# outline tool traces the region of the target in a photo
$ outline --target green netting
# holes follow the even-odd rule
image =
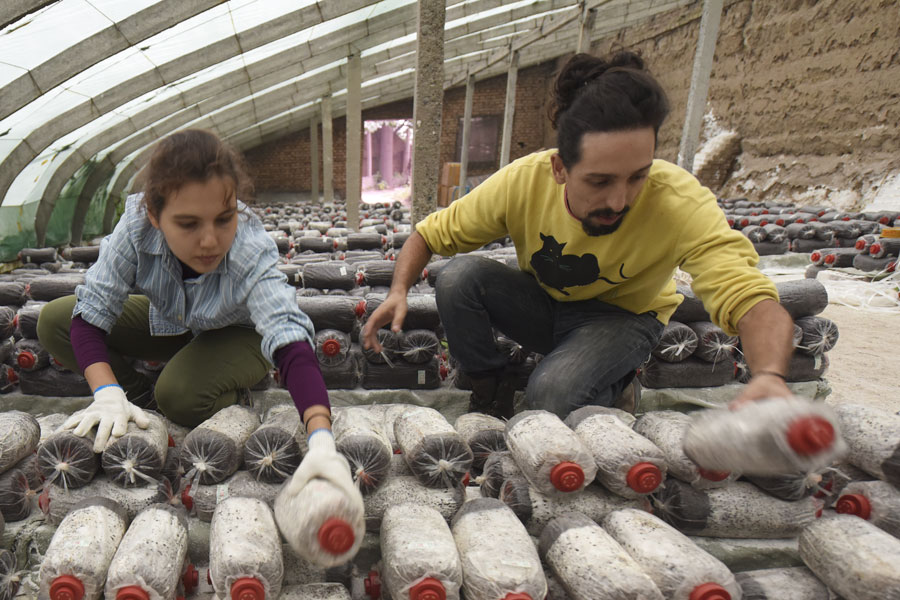
[[[34,229],[34,222],[39,202],[35,201],[13,206],[4,205],[0,206],[0,262],[16,261],[18,252],[25,247],[33,247],[36,243],[36,235]]]

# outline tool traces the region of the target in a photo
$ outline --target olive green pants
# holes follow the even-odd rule
[[[253,386],[265,377],[271,366],[261,353],[261,336],[251,327],[233,326],[203,332],[194,337],[190,332],[175,336],[151,336],[149,325],[149,300],[145,296],[131,295],[125,303],[121,314],[106,339],[110,364],[115,376],[129,398],[136,398],[154,388],[150,380],[132,367],[133,359],[167,361],[155,385],[154,398],[159,409],[168,419],[185,426],[194,427],[221,409],[237,402],[239,389]],[[48,303],[41,311],[37,328],[40,342],[63,366],[80,374],[70,338],[71,317],[76,301],[75,296],[67,296]]]

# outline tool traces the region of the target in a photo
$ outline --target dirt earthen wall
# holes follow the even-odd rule
[[[717,192],[724,197],[748,196],[754,199],[825,203],[844,208],[862,207],[887,177],[900,173],[900,50],[900,4],[894,0],[725,0],[706,110],[720,130],[734,131],[742,140],[735,172]],[[621,32],[615,39],[596,42],[592,50],[603,53],[617,44],[639,48],[669,93],[674,110],[660,134],[659,157],[676,160],[688,95],[702,2],[658,16],[641,27]]]

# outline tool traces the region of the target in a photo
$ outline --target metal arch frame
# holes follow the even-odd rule
[[[27,134],[0,163],[0,205],[15,178],[31,161],[56,140],[133,99],[160,87],[173,83],[184,77],[231,57],[353,11],[373,4],[378,0],[342,0],[342,2],[317,3],[259,25],[246,31],[218,41],[192,53],[190,61],[181,57],[118,84],[113,88],[55,116]]]
[[[21,75],[3,87],[0,103],[0,121],[71,78],[105,59],[110,57],[175,25],[220,4],[220,0],[194,0],[188,3],[181,0],[159,0],[157,3],[105,28],[69,47]]]
[[[0,7],[0,30],[28,15],[56,2],[57,0],[6,0]]]
[[[291,56],[296,61],[295,46],[254,64],[251,69],[260,75],[255,79],[248,79],[248,73],[242,68],[231,71],[215,79],[156,104],[81,143],[57,166],[41,194],[42,199],[36,226],[37,239],[43,240],[47,220],[59,193],[74,172],[89,159],[97,156],[121,139],[131,136],[127,149],[117,148],[104,156],[89,178],[77,202],[72,230],[73,240],[80,237],[85,212],[96,189],[115,169],[115,163],[134,150],[134,134],[141,125],[144,131],[152,130],[149,143],[186,122],[189,118],[176,119],[185,111],[207,112],[215,110],[253,92],[254,83],[264,79],[272,86],[345,57],[352,49],[365,50],[397,36],[396,28],[403,24],[414,33],[415,22],[397,23],[397,17],[409,9],[401,8],[362,24],[370,33],[359,44],[346,44],[341,37],[318,44],[312,41],[305,45],[316,45],[315,49],[308,48],[300,64],[288,62]],[[524,23],[518,22],[529,17],[529,13],[518,9],[473,21],[447,31],[449,55],[453,58],[467,53],[466,45],[476,40],[489,48],[493,37],[527,33],[545,19],[540,13]],[[414,61],[414,41],[365,57],[364,62],[374,62],[373,69],[365,71],[368,77],[379,76],[408,67]],[[254,106],[264,103],[269,95],[264,93],[251,100]],[[165,120],[174,124],[170,127],[158,127],[161,114],[170,115]],[[283,63],[287,65],[274,71],[264,71],[267,64],[278,65]],[[498,25],[511,18],[517,22],[509,25]],[[173,114],[169,109],[185,107]],[[481,27],[472,33],[473,23]],[[192,105],[188,98],[199,97]],[[232,86],[222,92],[223,84]]]
[[[220,126],[209,115],[191,124],[213,130],[222,137],[229,140],[242,149],[250,148],[264,141],[264,134],[247,139],[245,131],[253,129],[254,120],[246,120],[242,123],[231,117],[221,119],[223,123],[233,127],[236,131]],[[409,97],[413,92],[414,74],[410,73],[363,90],[370,99],[362,103],[366,108]],[[271,115],[257,115],[257,120],[261,116],[266,120],[272,119],[265,127],[275,132],[278,137],[308,128],[309,120],[319,109],[313,104],[299,111],[280,110]],[[521,50],[521,69],[539,64],[555,56],[547,53],[559,48],[562,43],[569,43],[577,39],[579,32],[574,30]],[[150,144],[129,157],[109,186],[109,196],[118,198],[149,157]],[[345,115],[344,96],[339,94],[345,89],[330,85],[328,81],[313,97],[327,93],[332,95],[332,118]],[[445,71],[445,87],[461,74],[467,72],[468,66],[464,64],[459,67]],[[507,65],[500,63],[482,71],[482,78],[488,78],[505,73]],[[389,98],[380,94],[382,90],[392,92]],[[373,93],[379,95],[375,101],[371,99]],[[284,115],[279,121],[279,115]]]
[[[499,69],[488,69],[490,62],[486,65],[483,59],[485,50],[495,47],[508,48],[510,38],[514,38],[522,45],[529,42],[538,42],[543,39],[542,35],[535,35],[535,30],[512,27],[512,33],[505,34],[494,30],[488,25],[478,26],[479,20],[470,21],[454,29],[459,30],[464,34],[451,40],[450,45],[455,41],[463,40],[467,36],[476,36],[480,43],[478,52],[460,52],[458,56],[464,57],[469,54],[478,59],[474,62],[481,65],[480,69],[485,69],[479,78],[490,77],[505,71],[505,66],[501,62]],[[541,19],[541,26],[536,30],[542,33],[548,31],[546,20],[552,19],[553,30],[558,29],[572,20],[576,20],[581,13],[582,5],[577,5],[567,2],[553,2],[548,6],[542,6],[540,13],[524,12],[524,8],[530,8],[534,6],[522,7],[517,11],[524,14],[524,18],[530,15],[540,15],[552,10],[558,13],[552,17],[543,17],[536,16],[535,19]],[[409,47],[413,44],[404,44],[403,46],[391,48],[384,53],[398,55],[393,57],[387,56],[384,61],[377,62],[366,72],[367,76],[379,76],[386,72],[391,72],[411,66],[414,62]],[[75,220],[79,220],[79,213],[81,213],[81,220],[83,224],[83,214],[87,209],[90,198],[99,185],[105,179],[115,170],[115,165],[118,161],[110,159],[111,154],[106,154],[103,169],[95,169],[96,176],[92,175],[84,189],[83,196],[87,194],[87,203],[81,198],[76,213]],[[115,143],[112,138],[120,139],[134,132],[133,115],[131,120],[118,124],[109,130],[105,130],[89,140],[94,144],[89,148],[92,150],[97,147],[109,148],[111,144]],[[76,171],[86,160],[98,154],[89,151],[83,152],[79,150],[65,161],[61,161],[60,165],[57,169],[59,176],[54,175],[54,186],[58,185],[60,189],[69,178],[62,176],[64,172],[69,170]],[[234,123],[240,123],[245,131],[250,124],[276,115],[263,113],[259,110],[264,101],[265,95],[241,104],[249,106],[251,110],[242,110],[238,113],[245,117],[241,120],[235,120]],[[550,43],[536,43],[535,47],[539,46],[545,48],[536,60],[531,60],[530,64],[535,64],[566,53],[559,48],[567,48],[572,44],[562,45],[560,41],[561,36],[553,34],[550,38]],[[157,121],[150,119],[144,130],[148,140],[146,144],[150,144],[161,135],[179,126],[171,117],[162,121]],[[679,6],[689,4],[690,0],[644,0],[637,3],[646,6],[650,13],[641,17],[642,19],[653,14]],[[275,76],[271,73],[266,73],[258,78],[249,77],[249,73],[245,74],[244,81],[229,89],[239,88],[254,93],[253,87],[260,79],[267,78],[280,82],[287,78],[296,77],[296,72],[287,75],[288,69],[282,69],[283,77]],[[192,95],[195,90],[189,90],[180,95],[162,102],[147,109],[146,114],[164,112],[172,106],[173,101]],[[201,113],[201,107],[207,108],[207,101],[200,99],[177,114],[185,119],[189,118],[188,112],[194,112],[195,118]],[[52,211],[52,205],[55,201],[57,194],[46,194],[40,204],[50,209],[42,211],[46,214],[46,219],[43,224],[45,231],[46,223]],[[282,136],[289,132],[283,128],[279,128],[277,134],[267,135],[262,135],[254,141],[241,142],[241,147],[251,147],[266,138]],[[472,68],[463,57],[460,62],[464,67],[451,71],[463,81]],[[233,71],[203,85],[212,90],[221,88],[221,80],[236,75]],[[477,14],[492,6],[499,6],[503,4],[495,0],[487,0],[478,4],[479,8],[470,14]],[[459,18],[473,9],[473,3],[458,5],[460,15],[448,16],[448,21]],[[288,117],[288,121],[296,120],[290,131],[305,129],[309,124],[302,118]],[[387,96],[365,102],[366,108],[387,102]],[[411,84],[408,91],[394,93],[389,96],[394,99],[401,99],[409,96],[412,92]],[[280,53],[255,64],[250,70],[258,71],[261,63],[272,60],[277,60],[282,53]],[[123,178],[118,175],[112,183],[112,188],[121,190],[124,185],[116,185]],[[614,0],[600,0],[588,4],[598,6],[614,2]],[[628,8],[625,8],[626,16],[621,25],[612,28],[611,31],[628,24]],[[290,112],[289,108],[286,112],[283,106],[275,109],[276,114]],[[360,25],[367,26],[373,21],[362,21],[358,24],[354,24],[354,28]],[[622,9],[624,5],[619,4],[612,4],[612,10]],[[510,36],[501,41],[493,40],[498,35]],[[559,23],[559,14],[565,14],[565,23]],[[597,23],[602,23],[602,16],[605,11],[600,10]],[[482,20],[492,22],[497,20],[495,15]],[[339,35],[344,34],[351,28],[347,27],[339,31]],[[567,43],[572,35],[564,35],[563,37]],[[364,62],[370,62],[373,56],[365,57]],[[397,91],[392,79],[392,86],[389,91]],[[175,106],[185,106],[184,100],[180,104],[175,101]],[[52,200],[47,204],[45,199],[52,196]],[[506,13],[501,13],[501,17],[509,18]],[[402,7],[396,11],[401,11],[411,7]],[[303,99],[292,104],[303,104]],[[307,95],[307,101],[315,99]],[[122,156],[121,152],[116,152],[115,156]],[[574,35],[577,39],[578,32],[574,31]],[[448,83],[445,78],[445,87],[451,87],[446,84]],[[526,42],[523,37],[531,38]],[[307,111],[311,114],[315,109]],[[523,66],[529,66],[524,61]],[[497,55],[496,51],[491,58]],[[134,140],[130,146],[135,145]],[[366,94],[371,93],[366,89]],[[527,36],[521,36],[523,32]],[[529,51],[527,55],[533,55]],[[450,84],[456,83],[450,80]],[[166,127],[164,123],[171,126]],[[380,15],[377,19],[385,15]],[[52,190],[48,188],[48,192]]]

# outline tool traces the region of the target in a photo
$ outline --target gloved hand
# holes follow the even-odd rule
[[[349,501],[361,510],[363,506],[362,495],[352,478],[349,464],[345,457],[337,452],[333,435],[328,429],[318,429],[311,434],[308,440],[308,450],[304,458],[285,488],[284,493],[291,495],[297,495],[312,479],[317,478],[325,479],[340,489]]]
[[[73,415],[62,424],[64,429],[74,429],[73,433],[77,436],[86,437],[94,426],[98,425],[93,448],[95,453],[103,452],[111,438],[115,439],[125,434],[129,420],[134,420],[137,425],[143,429],[149,425],[149,420],[145,413],[138,407],[129,402],[123,389],[117,384],[99,386],[94,392],[93,402],[79,414]]]

